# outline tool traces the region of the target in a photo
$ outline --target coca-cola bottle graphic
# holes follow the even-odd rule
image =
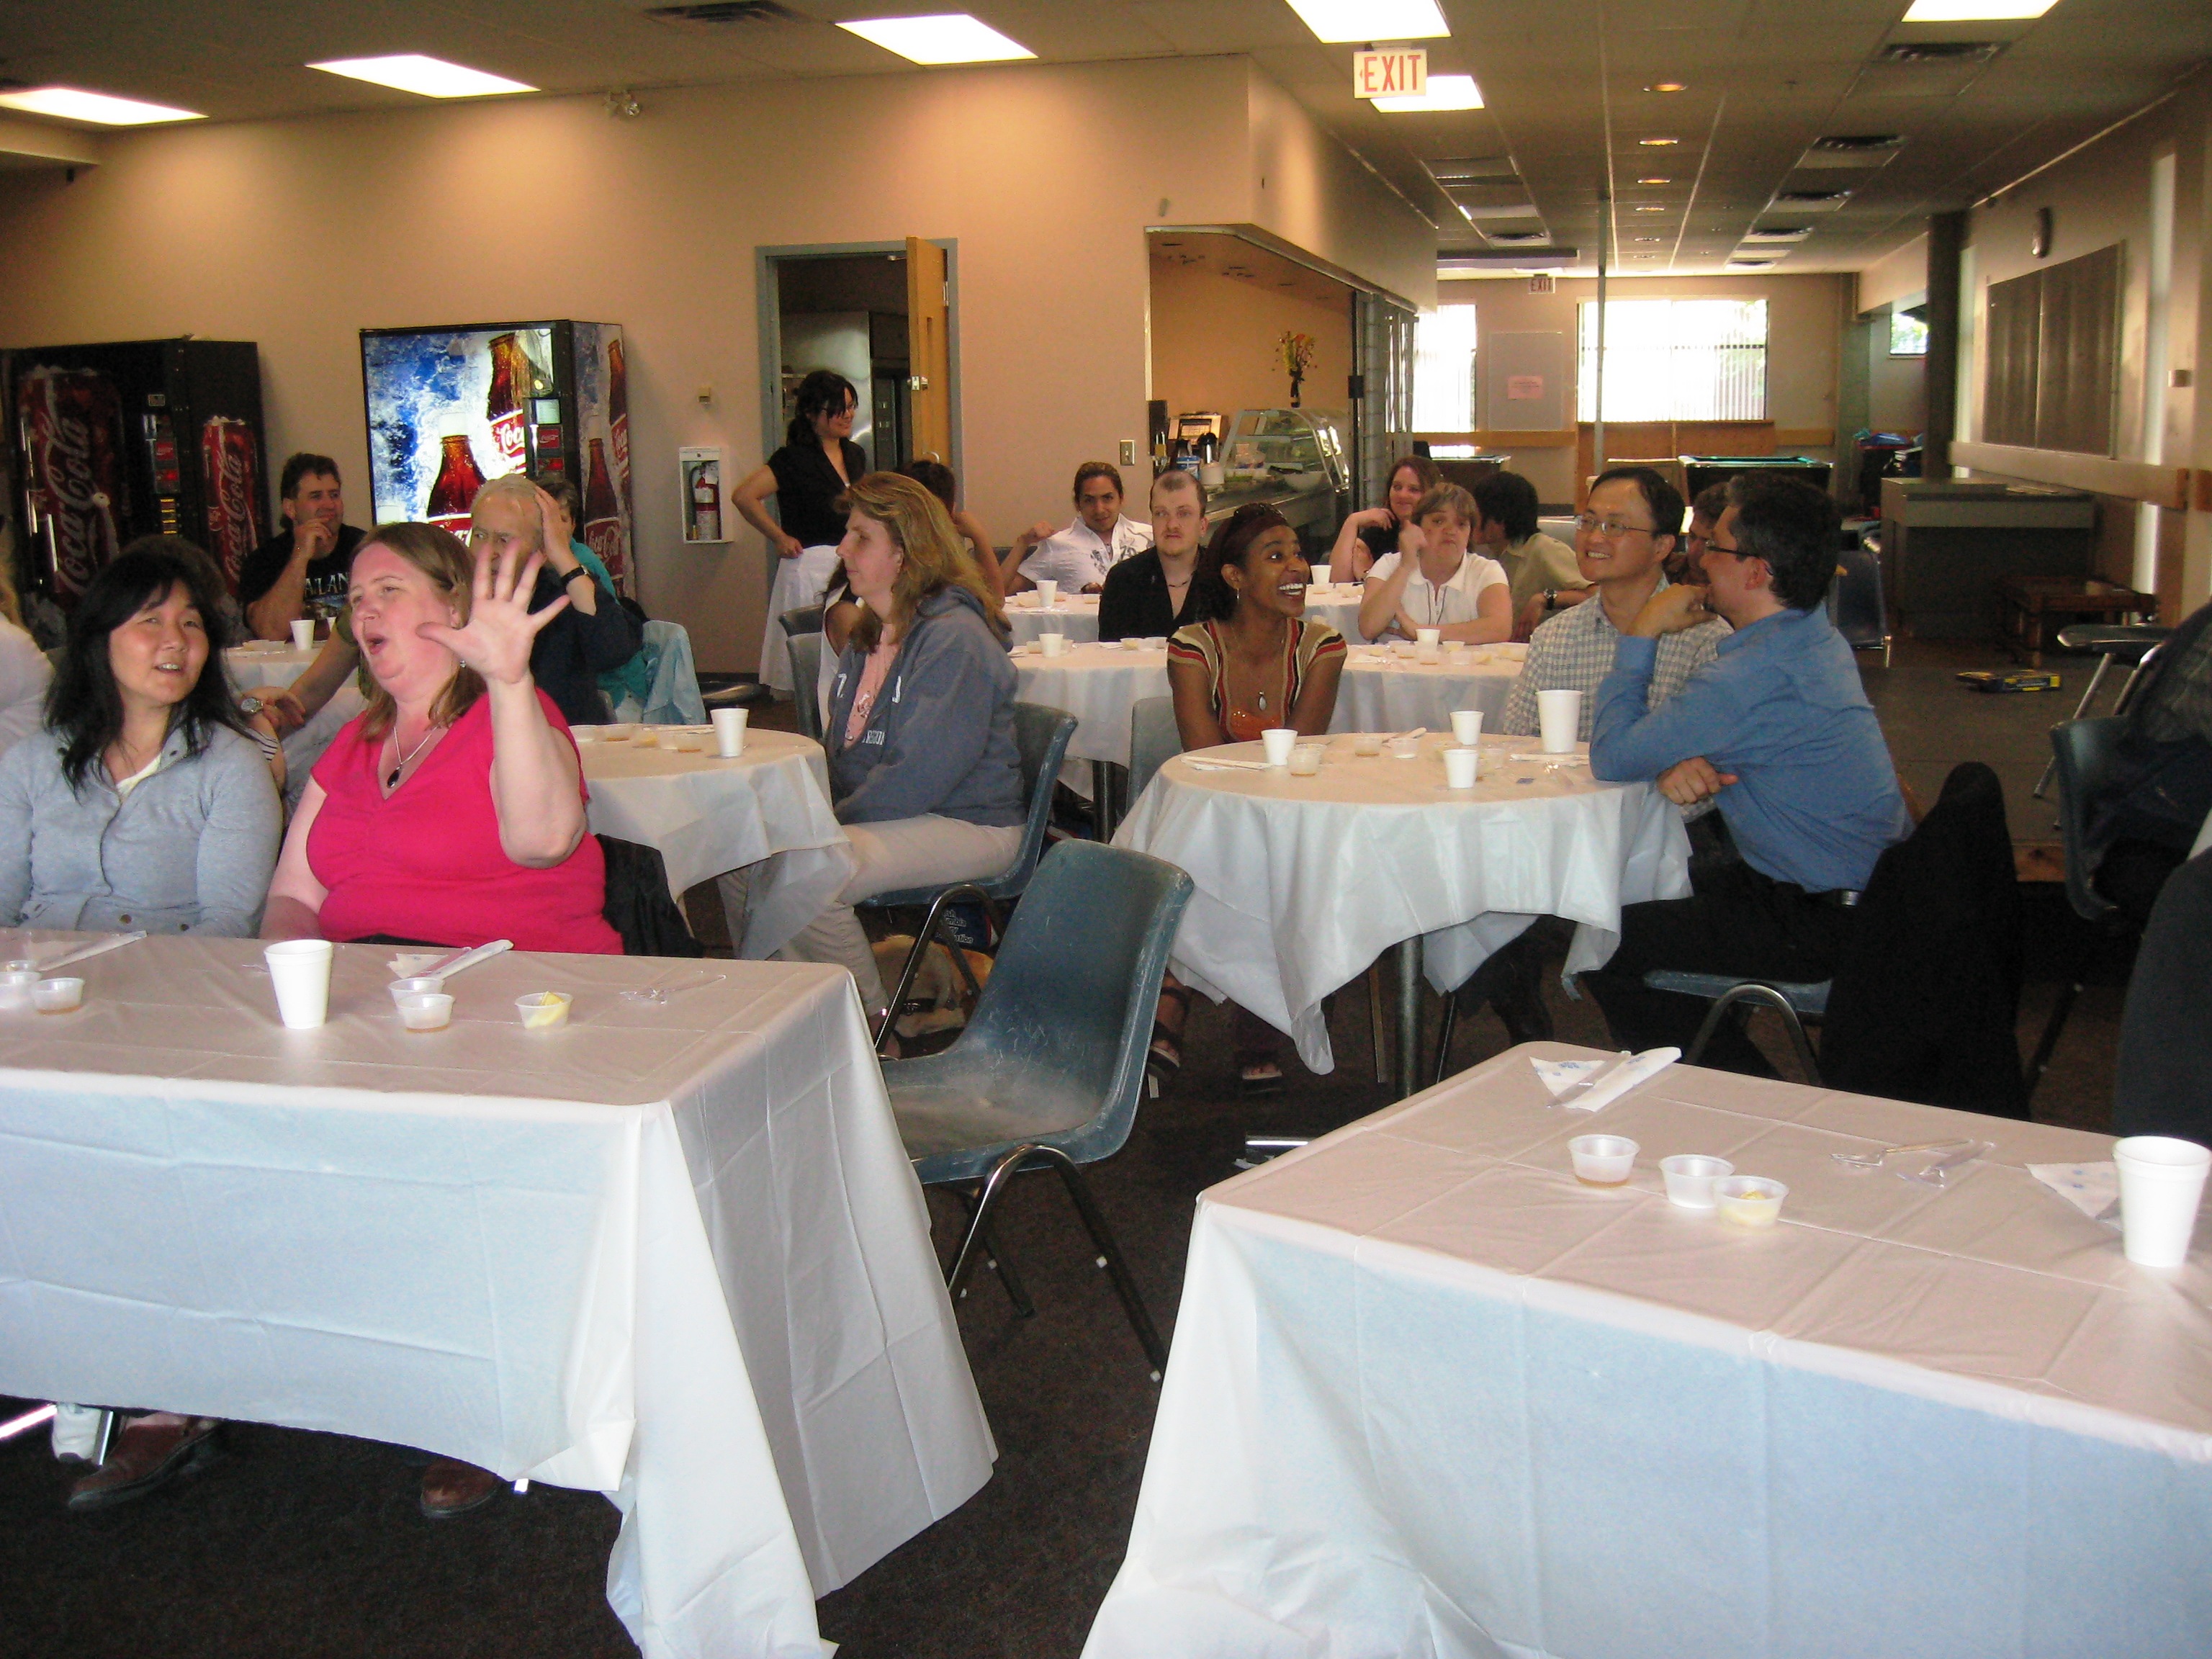
[[[491,367],[486,414],[506,471],[522,471],[526,465],[526,413],[523,404],[532,393],[532,368],[515,332],[494,336],[489,343]]]
[[[695,470],[692,486],[694,540],[715,543],[721,539],[719,498],[719,468],[714,461],[698,463]]]
[[[623,499],[629,497],[631,475],[627,402],[626,365],[623,341],[618,334],[607,342],[608,407],[614,473]]]
[[[595,436],[589,441],[589,459],[586,485],[583,495],[583,538],[587,546],[600,557],[618,592],[627,587],[627,576],[623,528],[621,521],[619,502],[608,471],[603,440]]]
[[[440,470],[431,489],[424,512],[427,521],[466,540],[474,497],[485,482],[465,433],[444,435],[441,441],[442,451]]]

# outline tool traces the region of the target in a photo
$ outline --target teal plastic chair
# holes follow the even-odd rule
[[[1131,732],[1128,769],[1128,800],[1133,806],[1162,765],[1183,750],[1176,720],[1172,697],[1163,696],[1139,700],[1131,706]]]
[[[2127,725],[2126,718],[2116,715],[2060,722],[2050,729],[2058,787],[2064,860],[2064,884],[2070,905],[2083,920],[2108,933],[2128,931],[2117,907],[2095,889],[2086,845],[2090,805],[2108,780],[2115,751]],[[2087,978],[2085,965],[2078,962],[2064,979],[2026,1073],[2031,1090],[2045,1072]]]
[[[969,1212],[945,1280],[957,1298],[979,1255],[988,1252],[1020,1311],[1032,1311],[1004,1259],[987,1238],[991,1213],[1016,1174],[1048,1168],[1058,1170],[1158,1379],[1167,1353],[1080,1167],[1118,1152],[1130,1135],[1145,1073],[1152,1024],[1170,946],[1194,884],[1181,869],[1144,854],[1091,842],[1067,842],[1043,860],[1012,919],[969,1021],[950,1048],[937,1055],[884,1063],[883,1072],[904,1147],[922,1184],[961,1188]]]
[[[799,733],[818,744],[823,742],[823,729],[817,685],[824,635],[819,631],[787,635],[786,643],[793,676],[794,725]]]
[[[927,917],[909,953],[875,1037],[879,1052],[904,1002],[946,908],[955,902],[979,902],[987,909],[995,932],[1005,933],[1000,904],[1021,898],[1036,869],[1048,826],[1053,788],[1079,721],[1064,710],[1017,701],[1012,704],[1013,728],[1027,809],[1018,854],[1005,872],[988,879],[885,892],[860,902],[860,908],[875,909],[927,906]],[[951,953],[972,995],[978,991],[963,951],[954,949]]]

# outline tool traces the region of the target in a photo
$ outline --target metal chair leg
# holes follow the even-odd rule
[[[979,1249],[988,1249],[983,1240],[991,1210],[1023,1160],[1038,1149],[1026,1145],[1012,1149],[997,1162],[972,1194],[963,1194],[963,1203],[972,1203],[969,1216],[951,1266],[945,1271],[949,1296],[958,1300],[964,1283],[979,1255]]]
[[[1822,1081],[1814,1054],[1796,1010],[1781,992],[1765,984],[1749,982],[1735,985],[1713,1001],[1684,1060],[1684,1064],[1698,1064],[1710,1041],[1729,1009],[1739,1003],[1752,1003],[1769,1007],[1780,1013],[1796,1055],[1810,1085],[1821,1087]]]
[[[1130,1323],[1152,1365],[1152,1379],[1159,1381],[1167,1362],[1167,1351],[1149,1315],[1134,1279],[1078,1164],[1055,1147],[1038,1147],[1037,1154],[1049,1160],[1057,1170],[1097,1249],[1099,1264],[1106,1269],[1121,1301]]]
[[[977,1232],[983,1253],[985,1264],[999,1279],[1018,1317],[1028,1318],[1035,1316],[1036,1309],[1010,1256],[988,1227],[984,1227]],[[978,1194],[964,1190],[954,1189],[971,1225],[978,1204]]]
[[[921,931],[908,955],[895,993],[890,998],[881,1022],[874,1033],[874,1045],[880,1054],[933,939],[945,909],[954,901],[971,901],[982,903],[995,922],[997,915],[988,896],[974,884],[961,884],[941,891],[931,903]],[[962,951],[951,951],[957,969],[966,981],[971,994],[980,996],[981,991]]]
[[[91,1462],[94,1468],[103,1467],[108,1459],[117,1421],[117,1413],[112,1409],[102,1408],[94,1436]]]
[[[1447,993],[1443,998],[1443,1009],[1437,1043],[1432,1084],[1441,1084],[1448,1075],[1451,1048],[1455,1031],[1457,999],[1455,994]]]
[[[2083,986],[2070,980],[2063,982],[2051,1014],[2026,1071],[2024,1080],[2026,1094],[2029,1100],[2048,1066],[2072,1008]]]
[[[1395,1098],[1407,1098],[1418,1091],[1421,1028],[1419,1014],[1423,969],[1422,937],[1416,935],[1395,947],[1397,962],[1396,1011]]]

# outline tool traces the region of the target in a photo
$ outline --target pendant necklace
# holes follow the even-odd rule
[[[404,768],[423,752],[434,738],[440,734],[441,728],[434,723],[428,727],[423,737],[414,748],[403,756],[399,756],[396,728],[391,739],[393,753],[399,757],[385,780],[385,790],[387,794],[397,788]]]

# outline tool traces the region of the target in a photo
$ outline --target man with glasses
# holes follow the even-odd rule
[[[1537,628],[1498,727],[1506,735],[1530,736],[1538,732],[1538,692],[1571,689],[1583,692],[1580,738],[1591,737],[1599,685],[1613,667],[1616,646],[1654,594],[1669,586],[1663,568],[1676,550],[1683,508],[1681,497],[1662,475],[1650,467],[1631,466],[1609,470],[1595,481],[1577,526],[1576,563],[1595,597],[1550,618]],[[1674,695],[1696,669],[1711,660],[1729,629],[1724,621],[1710,617],[1661,640],[1647,695],[1652,708]]]
[[[1667,562],[1667,571],[1670,580],[1703,581],[1699,571],[1703,552],[1727,507],[1728,484],[1723,482],[1710,485],[1699,492],[1690,505],[1690,520],[1680,548]]]
[[[1642,977],[1656,968],[1810,982],[1831,978],[1855,918],[1854,908],[1881,853],[1911,830],[1884,738],[1848,646],[1831,626],[1824,607],[1839,538],[1836,510],[1828,498],[1794,481],[1744,476],[1729,483],[1728,505],[1703,552],[1704,587],[1679,584],[1656,592],[1633,620],[1600,688],[1590,753],[1595,776],[1611,781],[1654,780],[1668,799],[1686,806],[1716,797],[1742,861],[1696,872],[1692,897],[1627,907],[1620,948],[1602,971],[1586,976],[1619,1043],[1638,1050],[1669,1043],[1686,1049],[1705,1013],[1701,1000],[1646,988]],[[1662,641],[1703,625],[1715,613],[1735,629],[1675,696],[1654,708],[1649,696]],[[1771,1068],[1738,1026],[1723,1024],[1707,1049],[1705,1064],[1771,1076]]]

